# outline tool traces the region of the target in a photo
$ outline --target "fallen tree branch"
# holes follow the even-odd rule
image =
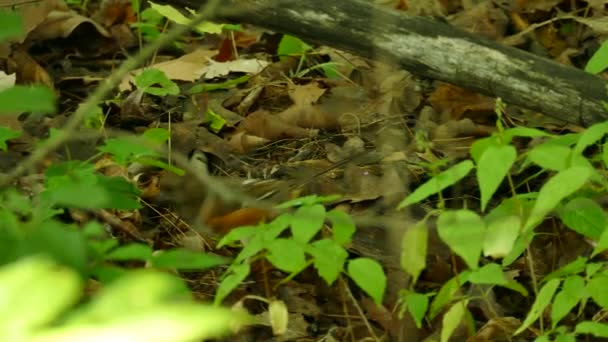
[[[305,40],[351,52],[369,58],[380,58],[395,61],[405,69],[416,75],[446,82],[493,97],[501,97],[506,103],[537,111],[564,121],[585,126],[606,120],[608,115],[601,102],[608,101],[607,83],[600,78],[575,68],[562,65],[548,59],[476,36],[442,22],[425,17],[414,17],[377,7],[367,0],[224,0],[213,15],[215,20],[252,24],[275,31],[293,35]],[[192,8],[200,7],[201,1],[194,0],[162,0],[161,2]]]

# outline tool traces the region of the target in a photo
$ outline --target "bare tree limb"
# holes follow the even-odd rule
[[[608,115],[601,102],[608,101],[607,83],[600,78],[575,68],[569,67],[524,51],[481,38],[431,18],[407,16],[395,11],[382,9],[365,0],[225,0],[216,10],[213,16],[215,20],[252,24],[275,31],[293,35],[308,41],[330,46],[370,58],[381,58],[395,61],[405,69],[417,75],[446,82],[493,97],[501,97],[505,102],[542,113],[569,122],[585,126],[606,120]],[[194,0],[162,0],[162,2],[193,8],[199,7],[201,2]]]

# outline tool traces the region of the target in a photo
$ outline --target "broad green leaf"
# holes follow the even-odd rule
[[[340,245],[336,241],[329,239],[323,239],[314,242],[307,247],[307,252],[313,256],[314,260],[313,265],[321,277],[330,285],[337,279],[340,273],[344,269],[344,265],[348,257],[348,252]]]
[[[148,261],[152,256],[153,251],[151,247],[147,245],[139,243],[131,243],[117,248],[108,254],[106,257],[107,260],[133,260]]]
[[[292,273],[302,271],[307,265],[304,248],[302,243],[290,238],[278,238],[268,243],[266,247],[269,252],[266,257],[270,263],[278,269],[287,272]]]
[[[527,153],[528,160],[544,169],[559,171],[565,170],[568,166],[568,161],[572,153],[572,149],[566,146],[548,143],[544,143],[533,148]]]
[[[540,317],[545,309],[550,303],[560,283],[560,279],[553,279],[544,284],[540,290],[527,316],[521,326],[515,331],[514,335],[518,335],[525,330]]]
[[[320,196],[318,195],[309,195],[284,202],[276,207],[280,209],[285,209],[294,207],[307,206],[311,206],[315,204],[329,203],[337,200],[342,197],[339,195]]]
[[[483,247],[483,254],[487,257],[489,256],[493,258],[502,258],[509,254],[512,249],[521,229],[521,220],[519,216],[510,215],[502,218],[494,219],[487,224],[487,230],[484,238]]]
[[[558,213],[561,220],[567,227],[584,236],[596,240],[598,240],[608,225],[608,217],[602,207],[597,202],[585,197],[578,197],[573,199],[563,206],[558,209]]]
[[[21,246],[22,251],[28,254],[45,254],[52,257],[56,261],[64,265],[68,266],[86,276],[88,261],[87,242],[81,230],[75,224],[66,224],[56,220],[46,220],[33,227],[28,227],[27,243]]]
[[[344,245],[350,243],[353,235],[356,229],[354,222],[351,216],[345,212],[337,209],[333,209],[327,213],[327,217],[332,224],[333,239],[340,245]]]
[[[22,17],[19,13],[5,9],[0,9],[0,21],[2,24],[0,27],[0,43],[4,42],[10,39],[19,37],[24,33],[25,29]]]
[[[56,100],[55,95],[52,90],[44,86],[26,86],[18,85],[6,89],[0,92],[0,114],[8,114],[24,112],[49,113],[54,113]],[[31,100],[35,98],[35,102]]]
[[[468,301],[464,300],[456,303],[446,312],[442,320],[442,327],[440,339],[441,342],[448,342],[451,336],[459,325],[465,315],[467,305]]]
[[[219,133],[221,130],[226,124],[226,120],[220,115],[216,113],[210,108],[209,108],[205,114],[205,122],[208,123],[209,128],[215,133]]]
[[[225,258],[215,255],[194,251],[184,248],[176,248],[174,249],[164,250],[159,253],[154,255],[150,261],[154,267],[164,269],[174,269],[186,271],[200,271],[209,269],[221,265],[226,264],[227,260]]]
[[[606,287],[608,283],[608,274],[596,274],[587,284],[587,290],[592,299],[605,310],[608,309],[608,291],[606,291]]]
[[[141,136],[143,138],[149,142],[152,145],[160,146],[161,145],[168,141],[170,137],[170,133],[167,129],[163,128],[150,128],[144,132]]]
[[[592,253],[591,257],[594,257],[600,253],[608,249],[608,229],[604,230],[604,231],[599,238],[597,243]]]
[[[573,167],[559,172],[553,177],[546,182],[540,190],[537,200],[530,216],[524,226],[524,231],[530,230],[543,221],[545,216],[555,209],[560,202],[565,198],[581,188],[591,176],[592,172],[589,168],[579,167]]]
[[[578,334],[590,334],[594,336],[599,337],[608,338],[608,324],[604,323],[588,321],[583,321],[585,322],[578,323],[574,331]]]
[[[532,241],[535,235],[534,229],[527,230],[529,231],[520,232],[520,234],[517,238],[511,250],[503,259],[502,265],[507,266],[514,262],[525,250],[529,245]]]
[[[32,333],[41,326],[54,322],[60,314],[78,301],[81,293],[81,280],[79,276],[68,268],[62,267],[47,259],[39,257],[29,257],[0,268],[0,294],[2,294],[2,304],[0,308],[0,339],[4,341],[17,341]]]
[[[9,140],[14,139],[19,137],[24,133],[21,131],[16,131],[9,128],[8,127],[0,126],[0,150],[5,151],[7,151],[8,146],[7,146],[6,142]]]
[[[302,243],[307,243],[322,229],[326,214],[325,207],[321,203],[308,206],[303,206],[297,209],[293,215],[291,221],[291,229],[294,239]]]
[[[554,341],[557,342],[576,342],[576,338],[575,334],[571,333],[558,333]]]
[[[471,271],[464,271],[449,280],[443,284],[438,293],[434,298],[431,304],[429,315],[429,319],[434,319],[443,309],[449,303],[454,300],[454,297],[460,288],[468,282],[468,277]]]
[[[377,305],[382,305],[383,298],[386,287],[387,280],[381,265],[375,260],[368,258],[359,258],[349,261],[347,268],[347,272],[350,278],[366,293],[372,298]]]
[[[503,146],[489,146],[480,158],[476,169],[477,177],[481,194],[481,210],[484,211],[488,203],[503,180],[507,175],[513,164],[517,156],[517,152],[514,146],[508,145]]]
[[[125,137],[119,138],[106,139],[104,146],[97,147],[100,151],[111,154],[116,162],[122,165],[126,165],[134,159],[142,157],[157,157],[161,155],[154,150],[154,149],[147,146],[145,141],[137,137]]]
[[[429,299],[426,295],[413,292],[408,292],[405,297],[405,304],[409,313],[410,313],[416,324],[417,328],[421,328],[424,317],[429,305]]]
[[[246,263],[242,263],[244,264],[234,265],[234,264],[229,268],[228,272],[230,272],[220,283],[217,290],[216,294],[214,298],[214,304],[218,305],[235,289],[245,280],[250,273],[250,266]]]
[[[415,225],[406,229],[402,237],[401,260],[401,266],[412,278],[412,283],[415,284],[419,276],[426,266],[427,249],[428,241],[428,227],[425,221],[420,221]]]
[[[221,238],[221,239],[217,244],[216,248],[221,248],[225,246],[230,245],[238,241],[248,240],[260,230],[260,228],[255,226],[244,226],[234,229],[230,230],[230,232]]]
[[[538,129],[534,128],[519,126],[517,127],[509,128],[504,131],[504,134],[513,137],[526,137],[530,138],[543,137],[548,137],[553,135]]]
[[[282,58],[289,56],[297,56],[305,54],[308,51],[312,49],[312,47],[305,43],[303,41],[296,37],[288,35],[284,35],[280,42],[277,50],[277,54]]]
[[[570,276],[565,279],[562,285],[562,289],[556,294],[551,307],[551,316],[552,328],[555,329],[560,320],[564,318],[582,299],[586,297],[585,292],[585,280],[580,276],[574,275],[576,276]]]
[[[579,274],[586,270],[587,262],[587,258],[579,256],[577,259],[565,265],[545,276],[540,282],[543,283],[549,281],[553,279],[557,279]]]
[[[113,281],[100,292],[76,315],[69,320],[67,324],[90,324],[117,319],[127,319],[133,315],[154,307],[162,302],[174,302],[187,300],[191,298],[191,294],[185,283],[178,277],[160,271],[142,270],[132,270],[129,274]]]
[[[144,70],[134,78],[134,82],[138,89],[139,89],[146,93],[157,96],[178,95],[179,93],[179,88],[176,83],[170,80],[165,73],[158,69],[152,68]]]
[[[585,130],[581,135],[579,140],[575,146],[574,153],[578,154],[582,154],[586,148],[598,142],[608,131],[608,122],[603,122],[601,123],[595,124]]]
[[[500,265],[494,263],[490,263],[479,268],[471,271],[467,280],[471,283],[476,284],[499,285],[503,285],[507,283],[507,280],[504,274]]]
[[[470,269],[476,269],[478,266],[478,262],[482,249],[486,229],[485,224],[481,218],[474,212],[469,210],[459,210],[455,211],[445,211],[441,213],[437,222],[437,226],[438,234],[442,241],[448,245],[453,252],[462,258]]]
[[[74,342],[91,341],[93,336],[95,341],[114,341],[119,340],[136,342],[195,341],[216,340],[245,325],[250,319],[245,313],[227,308],[216,307],[190,302],[164,302],[133,313],[127,317],[123,317],[79,326],[69,325],[57,327],[43,331],[27,341],[30,342]],[[116,306],[113,311],[120,311],[120,306]]]
[[[584,71],[594,74],[598,74],[608,67],[608,43],[604,42],[600,47],[593,55],[589,60],[586,65]]]
[[[457,182],[466,176],[474,167],[473,163],[469,160],[465,160],[440,173],[420,186],[412,193],[408,196],[399,204],[398,209],[401,209],[415,203],[422,201],[430,196],[438,193]]]
[[[484,138],[478,139],[474,142],[469,150],[469,153],[474,161],[478,163],[481,157],[489,147],[499,147],[505,145],[500,141],[500,137],[496,134],[493,134],[492,136]]]

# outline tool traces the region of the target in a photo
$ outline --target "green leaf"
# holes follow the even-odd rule
[[[333,239],[340,245],[345,245],[351,242],[352,237],[356,230],[355,224],[350,215],[343,211],[337,209],[333,209],[327,213],[327,217],[332,224]]]
[[[5,151],[7,151],[8,145],[7,147],[6,141],[20,137],[22,135],[22,131],[16,131],[11,129],[7,127],[1,126],[0,129],[0,150]]]
[[[293,36],[288,35],[284,35],[280,42],[277,50],[277,54],[282,58],[289,56],[299,56],[304,54],[308,51],[312,49],[312,47],[305,43],[301,40]]]
[[[449,280],[443,284],[438,293],[435,297],[431,305],[429,313],[429,319],[433,320],[441,311],[445,306],[453,300],[455,295],[461,287],[467,282],[470,271],[464,271]]]
[[[426,295],[413,292],[408,292],[405,297],[405,304],[409,313],[410,313],[416,324],[417,328],[421,328],[424,317],[429,305],[429,300]]]
[[[601,235],[593,251],[591,256],[592,258],[599,254],[600,253],[608,249],[608,229],[606,229]]]
[[[538,145],[528,152],[528,160],[544,169],[559,171],[565,170],[568,166],[569,158],[572,152],[572,149],[566,146],[559,145],[548,143],[543,143],[545,144]]]
[[[325,207],[321,203],[308,206],[303,206],[297,209],[293,215],[291,221],[291,229],[294,239],[302,243],[307,243],[311,239],[322,229],[326,214]]]
[[[598,240],[608,225],[608,216],[600,205],[596,202],[588,198],[582,197],[578,197],[573,199],[563,206],[558,209],[558,213],[561,220],[567,227],[584,236],[596,240]]]
[[[570,276],[565,279],[563,283],[562,288],[556,295],[551,308],[551,314],[552,328],[555,329],[560,320],[564,318],[582,299],[586,297],[585,282],[583,277],[574,275],[576,276]]]
[[[206,113],[205,114],[205,122],[209,123],[209,126],[211,130],[215,133],[219,133],[221,130],[226,124],[226,120],[216,113],[211,109],[208,109]]]
[[[185,248],[174,248],[176,249],[165,250],[153,256],[151,260],[153,266],[157,268],[166,269],[172,269],[198,271],[206,270],[221,265],[226,264],[227,260],[225,258],[215,255],[189,250]]]
[[[608,43],[604,42],[600,47],[593,55],[589,60],[586,65],[584,71],[594,74],[597,74],[603,71],[608,65]]]
[[[311,206],[317,204],[327,203],[334,202],[342,197],[339,195],[320,196],[318,195],[309,195],[284,202],[277,206],[276,207],[280,209],[285,209],[294,207],[307,206]]]
[[[582,154],[586,148],[598,142],[608,131],[608,122],[601,123],[595,124],[585,130],[581,135],[579,140],[575,146],[574,153],[578,154]]]
[[[144,70],[134,78],[134,82],[138,89],[139,89],[146,93],[157,96],[178,95],[179,93],[179,88],[176,83],[170,80],[163,71],[152,68]]]
[[[577,259],[563,266],[547,275],[542,279],[541,283],[543,283],[555,279],[563,278],[581,273],[585,271],[587,266],[587,258],[579,256]]]
[[[511,252],[519,234],[521,227],[521,220],[519,216],[510,215],[505,217],[492,220],[487,224],[487,229],[483,243],[483,252],[485,257],[499,258],[503,258]]]
[[[152,256],[152,248],[147,245],[139,243],[132,243],[127,245],[121,246],[112,251],[106,257],[107,260],[115,260],[120,261],[133,260],[148,261]]]
[[[499,285],[503,285],[507,284],[507,280],[504,274],[500,265],[494,263],[490,263],[479,268],[475,270],[472,270],[468,278],[468,282],[475,284]]]
[[[425,221],[420,221],[415,225],[405,230],[402,238],[401,259],[401,266],[412,278],[412,284],[415,284],[419,276],[426,266],[427,249],[428,241],[428,227]]]
[[[24,86],[18,85],[6,89],[0,92],[0,114],[10,114],[24,112],[49,113],[55,113],[55,95],[52,90],[44,86]],[[35,98],[35,102],[31,100]]]
[[[587,284],[587,290],[592,299],[599,305],[604,309],[608,309],[608,291],[606,291],[606,286],[608,283],[608,275],[604,274],[596,274]]]
[[[481,196],[481,210],[484,211],[489,201],[510,170],[517,156],[517,152],[514,146],[508,145],[503,146],[489,146],[486,150],[480,157],[477,168],[477,176],[480,188]]]
[[[174,303],[159,303],[144,310],[140,310],[121,320],[116,319],[88,324],[84,327],[72,325],[57,327],[38,334],[28,341],[35,342],[80,342],[86,340],[89,335],[100,341],[113,341],[118,336],[125,341],[141,342],[188,341],[194,341],[215,340],[231,333],[232,329],[238,329],[249,321],[249,317],[242,312],[234,310],[189,302],[176,302]],[[113,311],[120,311],[119,305]]]
[[[358,258],[352,260],[348,263],[347,272],[350,278],[366,293],[372,298],[377,305],[382,305],[383,298],[386,287],[386,282],[387,280],[381,265],[375,260],[368,258]]]
[[[525,137],[529,138],[546,137],[552,136],[552,135],[541,130],[534,128],[520,126],[516,127],[510,128],[504,131],[504,134],[513,137]]]
[[[493,134],[492,136],[484,138],[478,139],[473,143],[469,151],[472,159],[477,163],[478,163],[481,157],[489,147],[499,147],[504,145],[497,134]]]
[[[478,262],[482,249],[486,228],[484,222],[475,212],[468,210],[458,210],[456,211],[445,211],[441,213],[437,222],[438,234],[442,241],[446,243],[451,249],[456,254],[462,258],[470,269],[476,269],[478,266]]]
[[[246,279],[250,272],[250,268],[249,264],[243,263],[245,264],[233,265],[229,268],[228,272],[230,272],[221,282],[218,287],[214,300],[214,304],[218,305],[236,288]]]
[[[591,176],[593,170],[583,167],[573,167],[559,172],[545,183],[541,189],[534,207],[529,217],[524,226],[524,231],[532,229],[542,221],[546,215],[556,208],[559,203],[565,198],[581,188]]]
[[[170,136],[170,132],[164,128],[151,128],[142,133],[141,137],[148,141],[151,145],[160,146],[169,140]]]
[[[560,283],[560,279],[553,279],[544,284],[540,290],[526,318],[522,324],[513,335],[518,335],[526,329],[540,317],[545,309],[550,303]]]
[[[24,336],[31,334],[42,326],[54,322],[60,314],[78,301],[81,293],[81,279],[76,273],[67,268],[61,267],[47,259],[39,257],[29,257],[0,268],[0,292],[2,296],[2,304],[0,308],[0,338],[4,341],[12,341],[23,340]]]
[[[585,322],[578,323],[574,331],[578,334],[590,334],[594,336],[599,337],[608,338],[608,324],[604,323],[588,321],[583,321]]]
[[[259,227],[255,226],[245,226],[234,229],[230,230],[230,232],[222,237],[220,241],[217,244],[216,248],[221,248],[225,246],[230,245],[237,241],[241,241],[248,240],[259,231]]]
[[[339,244],[335,240],[323,239],[314,242],[308,246],[307,251],[309,253],[313,256],[314,260],[313,264],[315,268],[328,285],[331,285],[338,277],[343,268],[348,256],[348,252]]]
[[[290,238],[278,238],[268,243],[266,247],[270,253],[266,257],[270,263],[280,270],[291,273],[302,271],[305,268],[307,264],[305,256],[304,248],[301,242],[295,240]]]
[[[467,310],[466,308],[468,301],[464,300],[456,303],[446,312],[442,320],[442,327],[440,339],[441,342],[448,342],[451,336],[458,327],[460,323],[464,317]]]
[[[22,17],[18,12],[12,11],[4,9],[0,9],[0,22],[2,22],[2,26],[0,28],[0,43],[4,42],[10,39],[19,37],[25,33],[25,29]]]
[[[98,147],[99,151],[111,154],[116,162],[122,165],[126,165],[136,158],[145,157],[156,157],[161,156],[152,148],[148,147],[144,141],[140,138],[134,137],[126,137],[122,138],[118,138],[106,139],[105,144],[102,146]]]
[[[26,243],[22,246],[22,250],[28,254],[45,254],[62,264],[70,267],[84,275],[86,274],[88,261],[87,258],[87,242],[84,236],[76,225],[67,224],[54,220],[46,220],[29,229]]]
[[[438,193],[462,179],[472,170],[474,166],[471,160],[465,160],[440,173],[420,186],[412,193],[408,196],[399,204],[398,209],[401,209],[415,203],[422,201],[430,196]]]

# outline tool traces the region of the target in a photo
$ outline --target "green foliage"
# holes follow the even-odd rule
[[[157,96],[178,95],[180,91],[177,84],[169,79],[163,71],[153,68],[149,68],[144,70],[136,76],[134,81],[137,88],[146,93]]]
[[[278,207],[284,208],[297,207],[293,214],[287,213],[281,215],[270,222],[253,227],[243,227],[232,230],[218,243],[218,247],[239,242],[244,246],[224,276],[216,294],[215,302],[219,303],[247,277],[250,271],[249,263],[261,258],[268,260],[274,267],[289,274],[289,280],[311,265],[328,284],[332,284],[344,272],[377,303],[381,303],[386,286],[386,277],[381,266],[377,261],[367,258],[357,258],[347,262],[348,254],[345,248],[350,242],[356,228],[350,216],[335,209],[327,212],[322,203],[336,200],[336,196],[322,197],[313,195],[286,202]],[[331,225],[331,236],[321,233],[327,219]],[[283,233],[289,229],[291,235],[283,238]],[[314,240],[320,234],[321,238]]]
[[[83,341],[93,336],[100,340],[111,340],[119,336],[130,341],[150,342],[161,341],[192,341],[219,337],[248,322],[248,316],[238,311],[194,303],[183,281],[168,274],[150,271],[136,271],[107,286],[84,304],[78,305],[82,292],[83,283],[80,277],[69,268],[62,267],[45,258],[33,257],[24,259],[0,268],[0,292],[5,300],[0,310],[0,339],[7,341],[37,342],[42,341]],[[157,324],[160,318],[164,324]]]
[[[438,197],[437,211],[430,213],[438,215],[437,230],[440,239],[469,267],[444,284],[427,307],[421,296],[432,296],[432,294],[417,294],[410,289],[401,294],[401,312],[409,311],[419,325],[428,307],[427,315],[431,320],[441,311],[449,308],[444,317],[441,339],[446,340],[462,320],[467,318],[465,302],[468,296],[459,297],[460,289],[469,284],[500,286],[528,295],[526,289],[520,284],[504,275],[503,267],[509,265],[523,253],[534,238],[535,228],[555,212],[565,226],[584,236],[597,242],[593,255],[608,249],[608,216],[594,198],[608,191],[608,181],[602,169],[608,165],[603,140],[608,132],[608,123],[599,123],[581,133],[558,136],[553,136],[534,129],[518,128],[505,129],[497,123],[498,130],[492,136],[476,141],[470,149],[471,160],[464,160],[440,172],[441,163],[435,163],[430,169],[433,177],[418,187],[399,204],[400,209],[434,196]],[[583,321],[574,334],[558,323],[578,306],[592,300],[604,309],[608,308],[608,296],[605,290],[608,279],[602,263],[591,263],[585,258],[580,258],[548,275],[539,282],[540,287],[528,315],[516,333],[521,333],[541,318],[544,311],[550,307],[551,325],[538,340],[549,340],[550,335],[565,341],[574,340],[577,334],[583,332],[603,337],[604,326],[590,325]],[[452,210],[444,209],[442,192],[468,175],[474,167],[480,191],[480,206],[485,212],[500,186],[509,186],[512,196],[504,199],[483,217],[468,209]],[[416,280],[426,265],[426,236],[423,232],[428,217],[407,231],[404,237],[401,265]],[[549,176],[537,193],[518,194],[512,176],[531,167],[539,168]],[[519,156],[512,142],[514,137],[536,137],[544,140]],[[490,263],[480,266],[480,255],[502,260],[502,264]],[[498,103],[497,110],[500,119],[502,107]],[[588,152],[597,150],[596,154],[588,156]]]
[[[587,63],[585,67],[585,71],[590,72],[588,73],[596,74],[601,72],[608,67],[608,43],[604,42],[600,47],[594,54]]]

